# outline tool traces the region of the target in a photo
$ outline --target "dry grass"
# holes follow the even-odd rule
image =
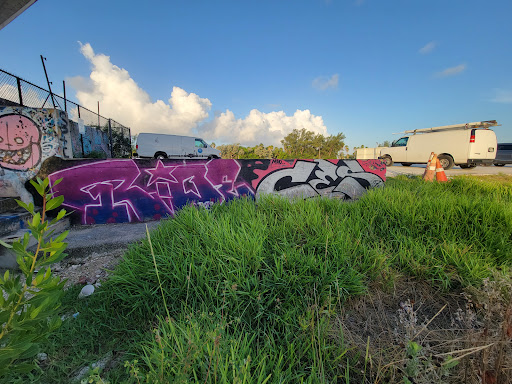
[[[434,288],[427,283],[410,280],[397,280],[392,287],[373,285],[367,294],[349,301],[333,324],[333,333],[343,345],[352,349],[344,363],[351,372],[350,378],[361,383],[412,383],[512,383],[512,303],[510,297],[512,287],[510,278],[497,277],[497,280],[487,280],[483,289],[468,289],[464,291],[445,293]],[[421,347],[417,353],[411,353],[411,342]]]

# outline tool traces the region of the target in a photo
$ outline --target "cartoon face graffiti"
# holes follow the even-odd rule
[[[12,114],[0,116],[0,167],[16,170],[27,170],[35,166],[39,163],[41,157],[40,146],[40,133],[35,123],[30,119],[21,115]]]

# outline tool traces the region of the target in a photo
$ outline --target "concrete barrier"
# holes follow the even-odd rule
[[[53,192],[64,197],[64,206],[72,211],[76,220],[83,224],[117,223],[156,220],[173,215],[183,206],[191,204],[207,208],[216,202],[222,202],[243,196],[259,199],[263,194],[276,194],[288,197],[312,198],[322,196],[347,200],[358,199],[367,189],[384,186],[386,167],[380,160],[231,160],[226,159],[204,160],[129,160],[113,159],[109,160],[61,160],[52,166],[59,169],[48,172]],[[62,182],[54,187],[55,181],[62,178]]]

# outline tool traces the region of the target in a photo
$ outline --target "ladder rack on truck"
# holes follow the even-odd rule
[[[421,129],[409,130],[405,131],[401,133],[395,133],[398,134],[411,134],[433,132],[437,132],[447,130],[473,129],[479,128],[483,128],[488,129],[489,127],[498,126],[496,120],[491,120],[487,121],[473,122],[470,123],[460,124],[441,126]]]

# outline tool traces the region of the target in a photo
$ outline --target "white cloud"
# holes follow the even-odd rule
[[[110,57],[102,54],[96,54],[90,44],[85,44],[80,46],[82,53],[93,67],[89,78],[77,77],[66,80],[77,92],[76,97],[81,105],[93,109],[97,102],[100,101],[100,111],[103,116],[112,118],[132,129],[132,134],[143,132],[153,132],[192,135],[197,131],[203,138],[220,143],[237,143],[251,145],[262,143],[266,145],[280,145],[280,140],[294,129],[306,128],[316,133],[328,134],[322,118],[314,115],[308,110],[297,110],[292,116],[288,116],[282,111],[266,113],[253,109],[244,119],[236,118],[229,109],[206,122],[212,105],[208,98],[202,98],[193,93],[189,93],[178,87],[173,87],[171,96],[167,103],[161,100],[151,103],[150,96],[130,77],[129,72],[111,63]],[[328,80],[337,84],[337,74]]]
[[[508,90],[498,89],[494,89],[495,95],[493,99],[491,99],[492,102],[501,103],[512,104],[512,91]]]
[[[293,116],[288,116],[282,111],[266,113],[253,109],[245,119],[236,119],[232,111],[227,110],[214,118],[211,122],[206,123],[198,129],[205,139],[210,140],[219,140],[224,142],[233,143],[237,142],[243,145],[255,145],[261,143],[268,145],[281,145],[280,140],[295,129],[299,129],[306,128],[307,130],[326,135],[327,131],[322,118],[323,117],[312,115],[309,110],[297,110]]]
[[[430,53],[436,48],[437,44],[435,41],[432,41],[428,43],[420,49],[419,48],[419,53],[423,54],[427,54]]]
[[[442,71],[438,72],[433,76],[437,77],[447,77],[457,75],[465,71],[466,67],[466,65],[464,64],[460,64],[460,65],[453,67],[448,68]]]
[[[318,77],[313,80],[312,85],[315,89],[322,90],[326,90],[330,88],[334,88],[334,89],[338,87],[339,79],[339,74],[335,74],[330,77],[322,76]]]
[[[137,85],[126,70],[118,67],[110,62],[110,57],[102,54],[95,54],[90,44],[81,45],[81,52],[89,61],[92,65],[92,71],[88,80],[77,76],[66,81],[77,91],[76,96],[80,104],[90,108],[100,102],[100,113],[104,116],[112,118],[125,125],[129,126],[134,134],[142,131],[181,134],[187,134],[201,122],[207,118],[211,105],[210,101],[193,93],[189,93],[178,87],[173,87],[171,95],[167,103],[161,100],[151,102],[149,95]]]

